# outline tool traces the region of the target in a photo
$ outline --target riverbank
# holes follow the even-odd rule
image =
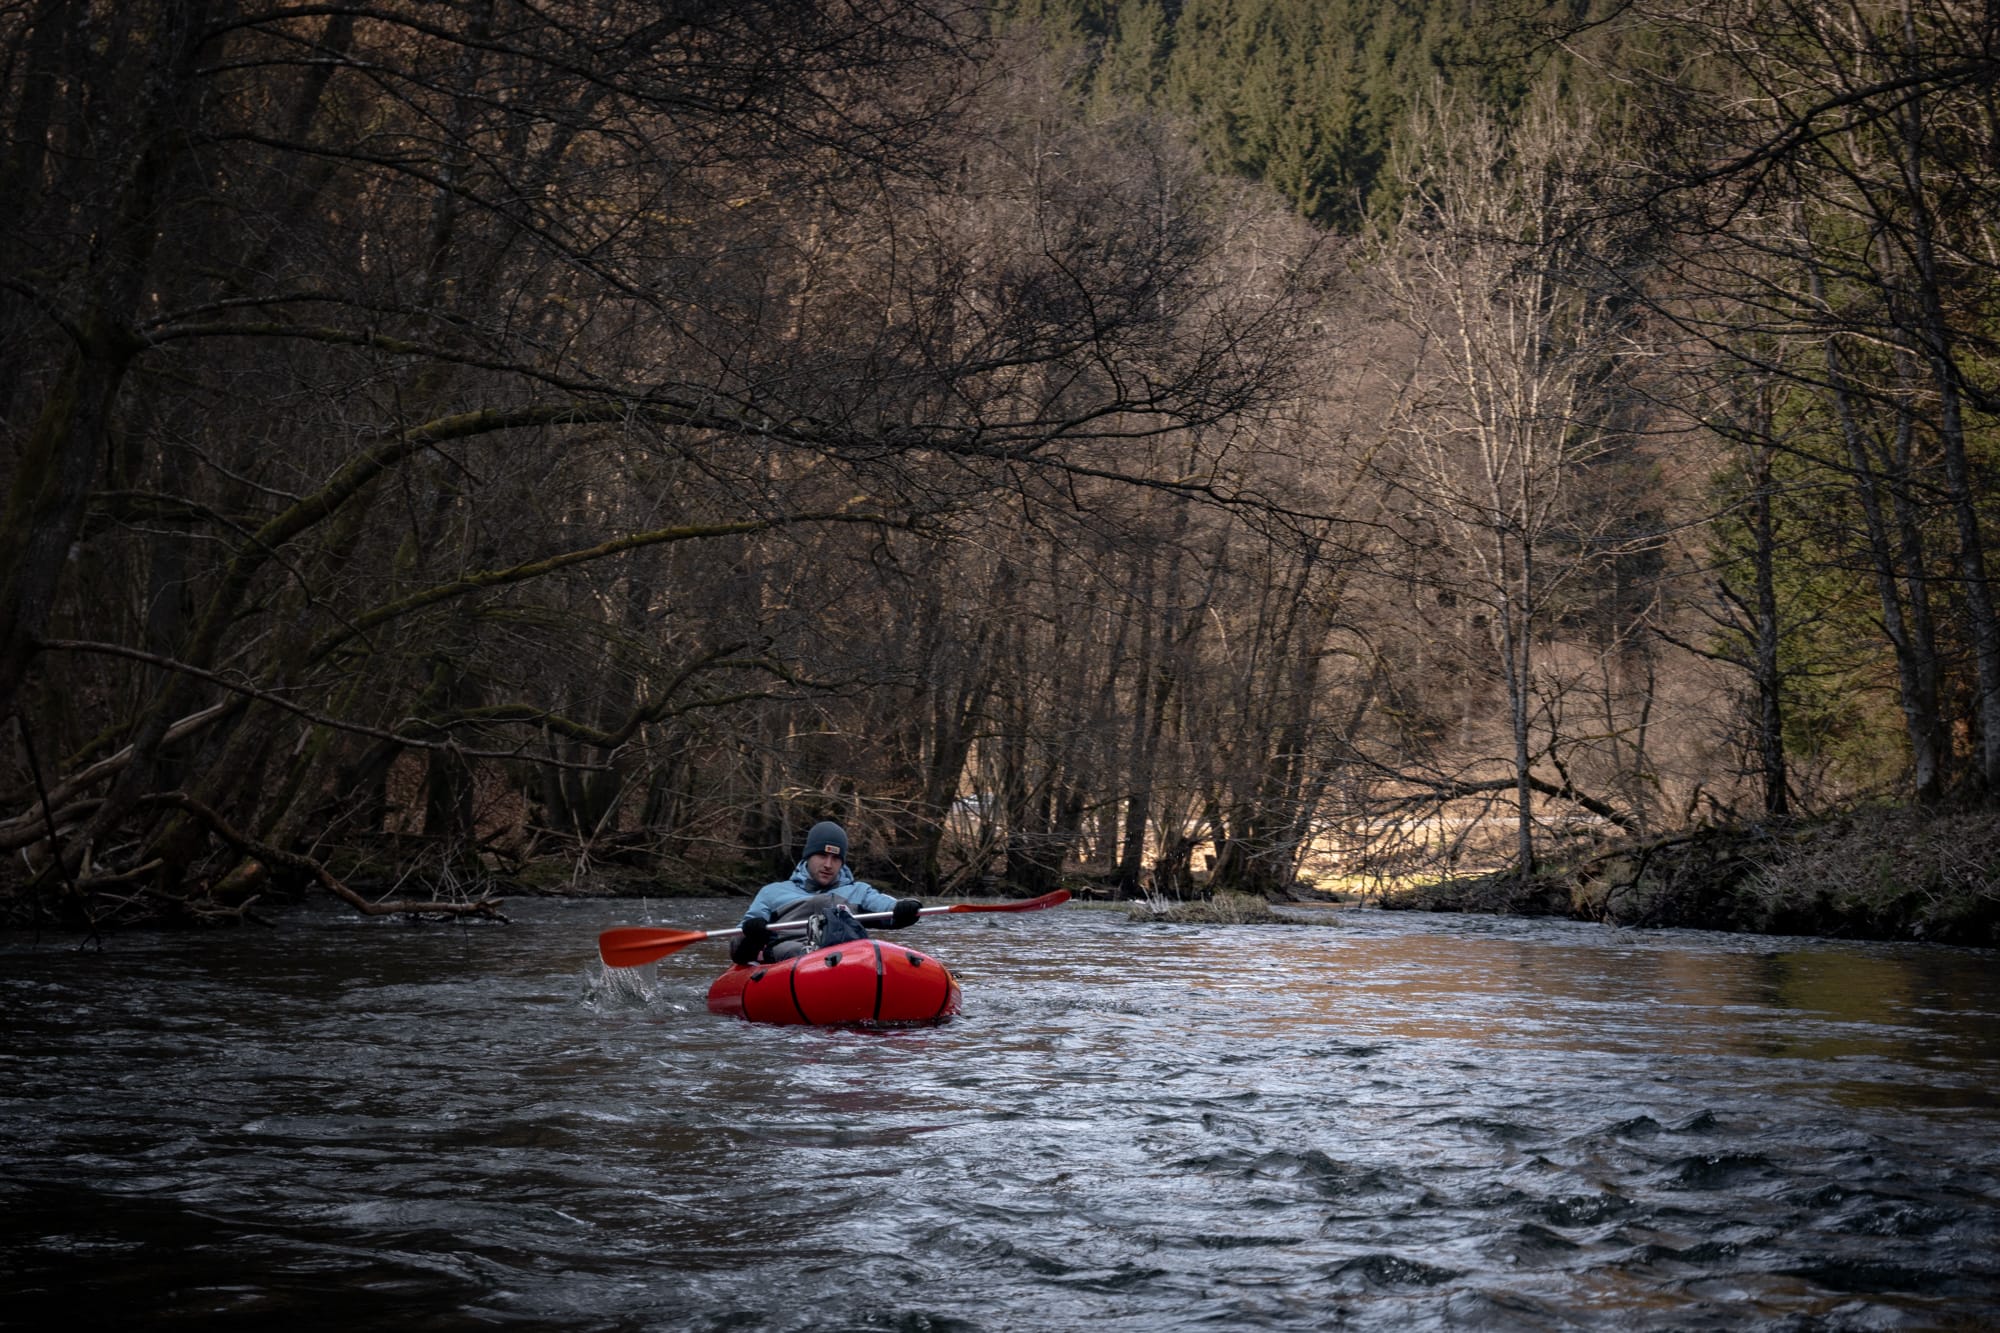
[[[1552,915],[1625,926],[1668,927],[2000,947],[2000,820],[1990,811],[1930,813],[1901,808],[1869,808],[1828,819],[1722,826],[1601,848],[1566,861],[1553,861],[1525,880],[1510,874],[1457,879],[1385,894],[1380,906],[1400,910]]]

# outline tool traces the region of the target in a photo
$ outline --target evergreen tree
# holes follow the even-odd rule
[[[1411,110],[1434,84],[1456,87],[1503,114],[1518,106],[1550,48],[1514,39],[1529,31],[1521,14],[1462,0],[1018,0],[1004,9],[1005,25],[1034,25],[1047,45],[1078,58],[1077,77],[1088,87],[1099,119],[1134,110],[1164,111],[1185,118],[1214,168],[1263,180],[1288,199],[1301,215],[1324,227],[1349,232],[1395,211],[1394,187],[1387,166],[1410,129]]]

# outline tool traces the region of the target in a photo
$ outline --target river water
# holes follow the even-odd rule
[[[612,924],[730,925],[740,903],[522,900],[512,925],[421,927],[303,909],[266,931],[0,943],[0,1326],[197,1328],[1071,1330],[1410,1328],[1968,1328],[2000,1326],[2000,979],[1991,953],[1354,910],[1279,928],[1139,925],[1103,908],[934,917],[900,937],[951,964],[966,990],[963,1016],[940,1028],[886,1033],[753,1027],[704,1010],[721,947],[704,943],[647,968],[608,973],[595,958],[595,935]]]

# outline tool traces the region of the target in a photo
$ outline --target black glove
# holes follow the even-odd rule
[[[921,908],[921,902],[913,898],[906,898],[896,901],[893,911],[891,927],[897,929],[909,926],[917,921]]]
[[[760,918],[747,918],[741,923],[741,936],[731,947],[730,955],[733,962],[740,964],[747,964],[755,962],[768,940],[770,933],[768,923]]]

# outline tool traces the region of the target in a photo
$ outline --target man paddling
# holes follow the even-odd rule
[[[734,963],[778,962],[827,943],[866,937],[867,932],[853,918],[853,911],[892,913],[891,928],[907,927],[917,921],[922,902],[913,898],[895,899],[854,878],[846,864],[849,844],[845,830],[833,821],[820,821],[808,833],[803,856],[790,878],[765,885],[752,901],[740,923],[741,935],[730,950]],[[817,917],[822,918],[816,929],[773,936],[771,924]]]

